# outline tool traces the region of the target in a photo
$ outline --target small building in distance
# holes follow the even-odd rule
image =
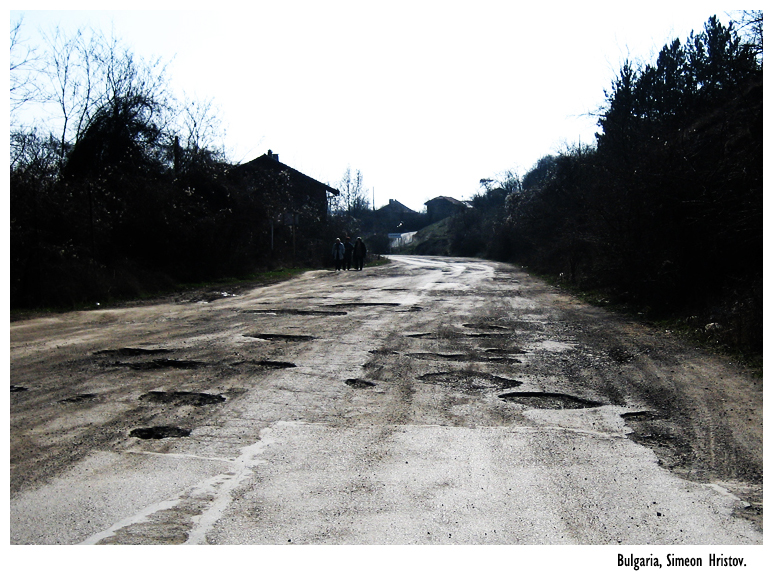
[[[425,202],[429,223],[434,223],[470,208],[469,204],[453,198],[445,196],[439,196]]]
[[[391,233],[400,233],[419,229],[425,225],[425,219],[424,215],[409,208],[397,200],[389,199],[388,204],[374,211],[375,230],[384,231]]]

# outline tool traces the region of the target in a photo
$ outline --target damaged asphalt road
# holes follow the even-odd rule
[[[474,259],[394,256],[390,264],[357,272],[313,271],[295,279],[235,296],[61,314],[10,324],[10,536],[15,544],[632,544],[762,544],[762,382],[723,358],[704,353],[667,334],[582,303],[511,266]]]

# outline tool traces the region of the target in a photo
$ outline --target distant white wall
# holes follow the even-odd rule
[[[399,233],[389,233],[390,243],[390,248],[396,248],[410,244],[413,240],[415,235],[418,232],[414,231],[413,232]]]

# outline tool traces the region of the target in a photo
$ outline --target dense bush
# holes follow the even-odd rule
[[[726,27],[712,17],[700,34],[692,35],[683,46],[678,39],[663,48],[656,63],[638,68],[626,62],[607,95],[607,104],[600,116],[596,148],[576,148],[559,155],[545,157],[523,177],[520,188],[508,194],[502,211],[496,189],[476,198],[474,211],[458,217],[452,245],[459,255],[481,255],[524,264],[541,273],[559,276],[585,289],[601,290],[617,301],[633,305],[655,317],[688,317],[694,331],[713,323],[710,336],[755,354],[762,350],[762,88],[761,47],[743,42],[732,26]]]

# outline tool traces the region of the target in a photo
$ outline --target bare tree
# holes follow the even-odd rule
[[[751,49],[757,58],[761,63],[763,54],[763,12],[760,10],[742,10],[739,25],[739,30],[747,36],[748,40],[747,44]]]
[[[332,211],[356,217],[367,210],[369,205],[368,198],[368,190],[364,188],[362,174],[359,169],[352,175],[351,170],[348,166],[341,180],[338,187],[340,194],[334,201]]]
[[[224,135],[218,109],[212,98],[202,100],[194,99],[190,100],[184,95],[182,104],[178,104],[178,117],[179,129],[184,147],[192,153],[196,153],[202,150],[218,150],[219,155],[223,155],[221,148]]]
[[[37,48],[29,45],[27,40],[22,37],[23,18],[19,18],[16,22],[12,23],[10,31],[10,105],[11,113],[15,114],[27,103],[41,100],[40,88],[38,84],[38,74],[41,61],[40,53]]]
[[[156,125],[161,129],[169,123],[169,110],[167,89],[166,68],[158,59],[147,62],[135,56],[131,50],[115,37],[91,30],[79,29],[68,35],[58,27],[43,34],[45,43],[42,72],[40,76],[41,95],[58,109],[53,120],[53,131],[58,134],[60,145],[60,161],[63,162],[69,148],[79,142],[93,123],[96,117],[112,106],[123,105],[128,101],[143,102],[141,108],[152,113]]]

